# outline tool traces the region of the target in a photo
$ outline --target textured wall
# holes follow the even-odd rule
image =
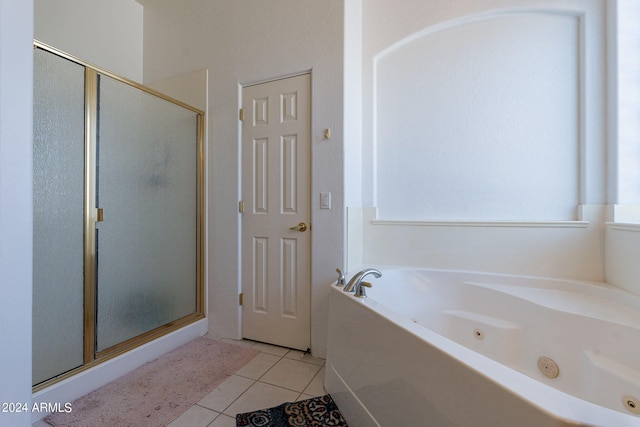
[[[0,341],[3,349],[0,355],[0,402],[31,402],[31,367],[32,289],[32,116],[33,56],[31,47],[33,34],[33,7],[31,3],[20,0],[0,0],[0,287],[4,295],[0,300]],[[32,425],[29,412],[0,413],[0,427],[26,427]]]
[[[580,117],[579,16],[553,13],[510,12],[457,20],[426,31],[392,46],[374,58],[374,132],[377,206],[380,218],[457,219],[520,219],[565,220],[575,219],[580,193]]]
[[[241,86],[310,70],[312,74],[312,189],[311,193],[313,234],[312,255],[312,347],[315,354],[324,355],[326,327],[327,284],[334,280],[335,267],[343,264],[343,140],[343,6],[341,1],[304,1],[282,0],[266,2],[260,1],[180,1],[159,0],[147,3],[144,14],[145,40],[145,81],[155,81],[201,69],[209,69],[208,172],[208,306],[211,332],[223,336],[240,338],[240,312],[237,301],[240,288],[239,232],[240,218],[237,210],[240,188],[238,107]],[[319,195],[320,191],[332,191],[333,205],[331,210],[319,210]],[[332,138],[325,141],[323,134],[325,128],[331,128]]]
[[[397,263],[419,266],[561,276],[604,281],[604,227],[607,180],[606,159],[606,26],[605,1],[596,0],[455,1],[375,0],[363,2],[362,115],[362,206],[376,206],[378,218],[401,221],[371,223],[376,214],[364,209],[362,231],[350,220],[356,238],[349,240],[349,256],[367,263]],[[544,223],[555,220],[570,220],[566,223]]]
[[[601,204],[606,202],[605,87],[605,4],[600,0],[578,0],[559,2],[544,0],[512,1],[404,1],[372,0],[363,4],[363,205],[378,205],[381,215],[398,218],[403,214],[415,218],[574,219],[578,204]]]
[[[86,61],[125,77],[138,82],[142,82],[143,57],[142,52],[143,48],[142,27],[143,9],[141,5],[132,0],[111,0],[107,2],[98,0],[35,0],[35,38],[40,41]]]

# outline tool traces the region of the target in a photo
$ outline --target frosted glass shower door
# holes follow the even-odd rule
[[[83,364],[83,354],[84,222],[85,88],[84,67],[47,51],[34,49],[34,92],[33,191],[34,216],[33,221],[33,272],[32,379],[34,385],[64,373]]]
[[[97,223],[97,303],[96,348],[98,353],[197,311],[197,245],[198,115],[192,111],[110,77],[100,74],[99,79],[99,97],[98,110],[96,206],[103,210],[103,221]]]

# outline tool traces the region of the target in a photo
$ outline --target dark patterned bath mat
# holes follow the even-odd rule
[[[335,403],[329,395],[322,396],[296,402],[288,402],[275,407],[236,415],[236,427],[322,427],[326,426],[347,427],[347,424],[341,415]]]

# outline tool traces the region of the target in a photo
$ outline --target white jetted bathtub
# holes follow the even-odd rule
[[[606,284],[523,276],[379,266],[382,277],[367,276],[364,280],[373,283],[366,298],[358,298],[334,284],[330,292],[328,352],[325,385],[351,427],[366,426],[502,427],[525,426],[640,426],[640,298]]]

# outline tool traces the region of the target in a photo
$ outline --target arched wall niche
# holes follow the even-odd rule
[[[530,220],[549,221],[578,219],[580,204],[604,202],[604,171],[604,116],[602,112],[603,72],[592,64],[602,57],[602,47],[596,39],[601,30],[596,20],[579,11],[553,10],[498,10],[467,16],[436,24],[410,35],[382,50],[373,59],[373,103],[374,197],[380,219],[460,220]]]

